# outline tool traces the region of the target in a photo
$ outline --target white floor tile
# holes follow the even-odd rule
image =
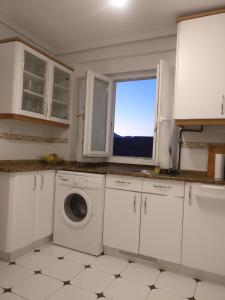
[[[121,273],[129,263],[125,260],[120,258],[113,257],[106,255],[102,255],[96,259],[92,265],[92,267],[104,272],[116,275]]]
[[[97,296],[94,294],[71,285],[72,286],[66,286],[62,288],[50,297],[48,300],[96,300]]]
[[[162,290],[167,291],[176,295],[183,297],[189,298],[193,297],[196,285],[196,281],[191,278],[177,274],[169,272],[162,272],[159,277],[155,285],[158,288]]]
[[[77,264],[77,263],[66,260],[60,260],[42,269],[42,273],[55,278],[63,281],[67,281],[71,279],[79,273],[84,269],[84,266]]]
[[[19,296],[12,293],[7,293],[5,294],[4,294],[0,296],[0,300],[24,300],[24,298],[22,298]]]
[[[0,287],[5,288],[11,288],[17,284],[30,277],[33,275],[33,272],[29,270],[27,270],[19,266],[15,265],[10,265],[6,268],[2,268],[4,269],[0,270]]]
[[[34,276],[27,280],[21,283],[14,288],[13,287],[13,292],[27,299],[32,300],[43,300],[49,297],[61,287],[63,283],[55,279],[50,278],[44,275],[34,275]]]
[[[72,249],[71,251],[70,249],[59,246],[57,245],[52,244],[45,246],[40,249],[41,253],[43,253],[57,257],[63,257],[71,253],[72,253]]]
[[[197,285],[197,286],[195,294],[195,299],[198,300],[225,300],[225,287],[213,284],[206,282],[199,282]]]
[[[160,271],[154,268],[147,265],[135,263],[130,263],[121,274],[122,278],[129,280],[132,280],[138,283],[146,285],[153,285],[156,281],[160,274]]]
[[[128,281],[122,278],[120,278],[113,281],[113,283],[105,290],[104,295],[110,299],[121,300],[144,300],[150,291],[150,289],[146,286],[133,283],[135,282]]]
[[[73,261],[79,263],[83,265],[89,265],[93,263],[96,259],[96,256],[94,256],[84,253],[77,251],[72,251],[70,254],[65,257],[68,260]]]
[[[41,270],[45,267],[58,260],[57,259],[57,258],[43,253],[37,252],[33,252],[35,253],[29,254],[17,260],[17,264],[26,268],[33,270]]]
[[[110,274],[106,273],[100,272],[94,269],[87,269],[83,271],[71,281],[71,284],[75,285],[81,288],[91,291],[95,293],[100,293],[104,291],[112,282],[114,280],[114,276]]]
[[[147,300],[187,300],[187,298],[181,297],[174,294],[169,293],[161,290],[152,290],[146,299]]]
[[[0,270],[8,266],[10,264],[8,262],[0,260]]]

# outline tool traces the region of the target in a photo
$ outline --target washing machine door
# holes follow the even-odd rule
[[[93,214],[93,208],[92,203],[88,195],[84,191],[79,189],[74,188],[69,190],[65,193],[65,194],[63,198],[64,200],[62,201],[61,210],[62,216],[65,222],[69,225],[76,228],[81,227],[87,224],[90,220]]]

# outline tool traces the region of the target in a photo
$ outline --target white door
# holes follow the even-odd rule
[[[135,253],[138,253],[139,239],[140,216],[141,194],[142,193],[110,189],[106,189],[105,200],[104,227],[103,244],[106,246]]]
[[[222,275],[225,276],[225,187],[223,186],[196,184],[186,184],[185,191],[184,219],[182,259],[182,264],[186,266]]]
[[[23,72],[22,74],[23,78],[21,81],[21,90],[20,88],[21,96],[21,100],[18,104],[18,109],[19,113],[25,115],[33,117],[45,119],[47,114],[47,104],[49,96],[49,84],[48,84],[50,61],[47,57],[30,48],[25,45],[21,45],[21,48],[20,48],[23,61]]]
[[[111,152],[112,128],[112,99],[113,81],[109,78],[99,74],[89,71],[87,73],[86,89],[85,112],[84,134],[83,155],[86,156],[110,156]]]
[[[140,237],[140,244],[139,253],[148,256],[176,263],[181,263],[181,254],[182,232],[183,210],[183,198],[165,195],[146,194],[142,194],[141,222]]]
[[[13,205],[11,229],[11,235],[10,252],[13,252],[19,249],[29,245],[33,243],[34,237],[34,231],[35,209],[35,205],[37,190],[37,177],[35,173],[19,173],[14,175],[13,184]]]
[[[225,13],[184,21],[179,24],[178,39],[177,66],[176,75],[175,106],[175,119],[210,119],[225,118],[225,113],[225,64],[224,54],[225,52],[225,36],[221,28],[225,28]]]
[[[72,85],[72,72],[66,68],[60,65],[55,62],[51,62],[51,71],[50,86],[51,90],[50,95],[50,100],[48,104],[48,111],[47,115],[50,120],[59,122],[69,124],[71,103]]]
[[[55,180],[55,171],[44,171],[36,173],[38,181],[37,184],[37,193],[35,213],[36,213],[35,222],[35,242],[41,239],[49,236],[53,234],[53,220],[54,202]]]

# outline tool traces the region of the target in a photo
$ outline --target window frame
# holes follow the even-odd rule
[[[153,145],[152,154],[153,152],[152,158],[137,157],[119,156],[111,156],[106,158],[107,162],[115,163],[134,164],[148,165],[157,166],[158,164],[158,144],[159,110],[159,68],[157,67],[156,69],[142,72],[133,72],[118,74],[111,76],[114,82],[113,95],[113,108],[112,106],[113,111],[112,124],[111,142],[112,146],[111,152],[113,155],[113,146],[114,138],[113,140],[114,132],[115,115],[116,95],[116,83],[119,82],[131,81],[149,79],[156,79],[156,101],[154,127],[155,128],[154,133]]]

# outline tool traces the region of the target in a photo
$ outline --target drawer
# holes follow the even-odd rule
[[[175,181],[167,180],[162,180],[148,179],[144,179],[143,182],[143,192],[146,193],[158,194],[165,195],[169,195],[173,196],[184,197],[184,182]]]
[[[142,179],[140,178],[138,178],[126,176],[108,175],[106,179],[106,187],[109,188],[124,190],[133,191],[137,191],[141,192],[142,188]]]

